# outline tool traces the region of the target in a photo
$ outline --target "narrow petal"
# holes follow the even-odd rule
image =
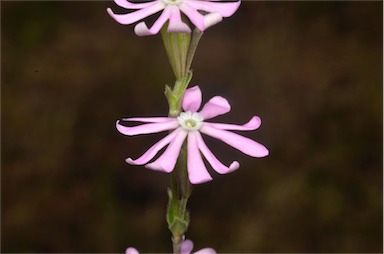
[[[133,117],[131,118],[124,118],[121,120],[126,121],[142,122],[149,123],[157,123],[166,122],[171,120],[175,118],[165,117],[140,117],[142,118],[137,117]]]
[[[170,13],[169,20],[168,29],[167,27],[167,32],[182,33],[191,33],[191,30],[187,24],[186,24],[182,21],[180,11],[178,7],[174,6],[170,6],[166,8],[169,9]]]
[[[130,159],[132,158],[128,158],[127,157],[126,162],[132,165],[143,165],[149,162],[160,150],[171,142],[179,132],[175,130],[162,139],[156,143],[143,154],[142,156],[135,160]]]
[[[204,16],[204,25],[206,29],[222,21],[223,17],[218,13],[211,13]]]
[[[189,19],[199,30],[204,31],[206,27],[205,26],[204,20],[204,16],[200,13],[194,8],[189,5],[188,6],[188,2],[184,2],[179,5],[180,10],[189,18]]]
[[[107,11],[111,17],[115,19],[118,23],[125,25],[131,24],[158,12],[163,9],[164,9],[165,5],[160,1],[146,8],[141,9],[127,14],[116,14],[110,9],[112,8],[108,8]]]
[[[138,250],[132,247],[128,247],[130,248],[127,248],[125,254],[139,254]]]
[[[250,139],[234,133],[224,130],[217,129],[209,126],[210,125],[203,125],[199,131],[210,136],[218,139],[246,154],[253,157],[266,157],[269,153],[268,149],[264,146]]]
[[[185,112],[189,111],[194,112],[195,112],[200,108],[202,100],[202,93],[199,87],[200,86],[195,86],[186,90],[182,101],[182,106]]]
[[[219,96],[215,96],[205,104],[203,108],[198,114],[206,120],[207,119],[213,118],[219,115],[225,114],[229,112],[231,108],[229,103],[228,102],[225,98]]]
[[[205,11],[211,13],[215,12],[220,13],[221,16],[225,17],[229,17],[233,15],[236,12],[240,5],[241,1],[233,2],[211,2],[196,0],[191,0],[187,2],[190,5],[195,9]]]
[[[214,170],[220,174],[226,174],[231,172],[239,168],[239,164],[237,161],[233,161],[229,167],[227,167],[224,165],[217,159],[206,145],[199,132],[197,132],[196,135],[197,143],[198,147],[203,154]]]
[[[154,2],[137,3],[133,3],[127,0],[114,0],[115,3],[121,7],[128,9],[141,9],[146,8],[156,3]]]
[[[135,26],[134,31],[136,35],[140,36],[144,36],[153,35],[153,34],[147,26],[145,22],[143,21],[139,23]]]
[[[261,119],[257,116],[255,116],[251,118],[250,121],[243,125],[228,124],[220,123],[213,123],[205,122],[204,124],[214,128],[226,130],[233,130],[246,131],[255,130],[260,127],[261,123]]]
[[[181,128],[179,128],[174,131],[178,133],[176,135],[167,148],[164,152],[158,159],[151,163],[146,165],[145,167],[150,169],[167,172],[168,173],[172,172],[174,168],[182,146],[185,139],[187,135],[187,132]]]
[[[152,29],[148,29],[147,25],[143,22],[138,23],[135,27],[135,33],[139,36],[144,36],[157,34],[161,29],[170,16],[170,12],[169,8],[165,8],[161,15],[159,17],[155,22],[151,28]]]
[[[193,248],[193,246],[194,246],[192,241],[190,240],[184,240],[181,244],[181,254],[190,254],[192,252]]]
[[[188,173],[190,181],[193,184],[198,184],[213,180],[212,179],[212,178],[208,172],[203,161],[198,148],[196,137],[196,133],[199,133],[197,132],[189,132],[188,136],[187,151],[187,161]]]
[[[210,248],[205,248],[203,249],[202,249],[196,252],[193,253],[195,254],[217,254],[217,253],[214,249]]]
[[[165,122],[155,123],[143,124],[138,126],[130,127],[124,126],[119,123],[119,121],[116,122],[116,127],[119,132],[125,135],[131,136],[136,135],[144,134],[157,133],[163,131],[174,129],[178,128],[178,123],[176,119]]]

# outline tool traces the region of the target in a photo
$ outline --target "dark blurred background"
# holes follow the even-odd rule
[[[382,2],[331,1],[323,2],[244,2],[234,16],[207,30],[202,39],[193,65],[194,77],[191,85],[199,85],[203,91],[204,101],[215,95],[227,97],[233,107],[230,113],[214,120],[244,124],[252,115],[259,115],[264,122],[258,131],[243,134],[267,145],[271,155],[262,159],[250,158],[220,142],[207,138],[209,145],[217,156],[226,163],[237,160],[241,163],[240,169],[228,175],[221,176],[212,172],[215,181],[195,186],[189,205],[192,221],[186,237],[195,241],[195,249],[210,246],[221,252],[382,252],[382,202],[382,115],[382,55]],[[172,84],[174,80],[160,36],[138,38],[133,32],[133,26],[121,26],[106,14],[106,7],[117,9],[113,2],[1,2],[2,26],[2,133],[1,252],[122,252],[130,245],[144,252],[171,252],[170,234],[165,221],[166,189],[169,184],[169,175],[126,164],[123,160],[129,156],[136,158],[166,133],[127,138],[117,132],[114,125],[117,119],[130,116],[163,116],[167,114],[167,104],[163,94],[164,84]]]

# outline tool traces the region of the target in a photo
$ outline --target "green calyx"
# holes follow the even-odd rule
[[[169,116],[173,117],[177,117],[181,110],[181,103],[184,93],[190,82],[192,77],[191,65],[196,51],[197,46],[203,33],[203,32],[196,28],[193,32],[192,36],[188,33],[177,33],[167,32],[168,25],[167,24],[162,27],[161,33],[164,44],[170,64],[176,78],[176,82],[172,90],[168,85],[165,89],[165,95],[169,104]]]
[[[161,29],[161,33],[163,41],[168,57],[170,63],[173,71],[175,75],[178,80],[182,79],[188,73],[187,66],[187,57],[190,44],[191,36],[189,33],[173,33],[167,32],[167,24]]]

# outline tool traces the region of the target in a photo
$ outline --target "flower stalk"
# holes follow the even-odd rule
[[[194,53],[191,55],[189,50],[191,38],[190,34],[186,33],[167,33],[164,25],[161,33],[168,58],[176,79],[173,89],[168,86],[165,89],[165,95],[168,101],[169,107],[169,117],[177,117],[181,111],[181,104],[184,93],[188,86],[192,78],[192,73],[189,69]],[[191,185],[188,178],[186,156],[187,149],[185,141],[181,150],[177,165],[177,169],[171,173],[171,189],[168,191],[169,201],[167,209],[167,218],[168,227],[172,234],[173,249],[173,253],[177,254],[181,253],[181,247],[185,237],[184,235],[188,228],[189,224],[189,214],[186,209],[188,198],[191,192]],[[197,44],[194,41],[194,47],[193,52],[195,52]]]
[[[176,79],[173,89],[166,85],[165,89],[165,93],[169,106],[169,117],[177,117],[181,112],[181,105],[184,94],[192,78],[192,72],[190,69],[197,47],[203,33],[196,28],[192,36],[192,42],[190,33],[171,33],[167,32],[167,25],[161,29],[161,34],[168,58]],[[169,201],[167,209],[167,219],[168,227],[172,233],[173,250],[174,254],[181,254],[181,245],[184,239],[184,235],[187,230],[189,223],[189,214],[186,208],[187,204],[192,188],[188,177],[187,164],[187,148],[186,141],[184,141],[177,164],[177,169],[171,173],[171,189],[168,191]]]

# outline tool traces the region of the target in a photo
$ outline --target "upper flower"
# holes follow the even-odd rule
[[[231,17],[240,5],[240,0],[236,2],[221,2],[217,0],[156,0],[149,2],[137,3],[133,3],[127,0],[114,0],[116,4],[124,8],[136,10],[127,14],[115,14],[109,7],[107,11],[118,23],[126,25],[131,24],[163,10],[163,11],[159,17],[149,30],[145,22],[138,23],[135,27],[135,33],[140,36],[151,35],[157,34],[166,22],[169,19],[168,32],[177,32],[190,33],[191,29],[182,20],[180,11],[184,13],[189,19],[199,30],[203,31],[207,28],[221,21],[225,17]],[[209,13],[205,15],[201,13]]]
[[[268,149],[264,146],[250,139],[229,131],[230,130],[246,131],[257,129],[261,124],[260,118],[256,116],[252,117],[250,121],[243,125],[238,125],[230,124],[205,122],[207,120],[226,113],[230,112],[230,106],[228,102],[225,98],[219,96],[215,96],[205,104],[201,111],[197,112],[200,107],[202,99],[202,95],[200,87],[196,86],[186,90],[182,102],[183,111],[177,118],[162,117],[126,118],[122,121],[139,122],[146,123],[138,126],[128,127],[120,124],[118,120],[116,124],[117,130],[123,134],[130,136],[134,135],[155,133],[163,131],[174,130],[147,150],[142,156],[135,160],[128,158],[126,162],[133,165],[146,165],[147,168],[169,173],[173,171],[183,143],[187,138],[187,162],[188,174],[190,182],[194,184],[206,182],[212,179],[205,166],[200,153],[201,152],[213,169],[220,174],[225,174],[233,171],[239,168],[239,162],[233,161],[229,167],[222,164],[214,155],[207,146],[202,138],[201,133],[205,134],[220,140],[248,155],[254,157],[266,157],[269,153]],[[151,163],[147,163],[155,157],[158,152],[167,145],[169,145],[161,156]]]
[[[193,242],[190,240],[184,240],[181,244],[181,254],[191,254],[191,253],[193,249]],[[210,248],[205,248],[193,253],[194,254],[216,254],[216,252],[214,249]],[[125,253],[128,254],[139,254],[138,250],[132,247],[128,247],[130,248],[127,248]]]

